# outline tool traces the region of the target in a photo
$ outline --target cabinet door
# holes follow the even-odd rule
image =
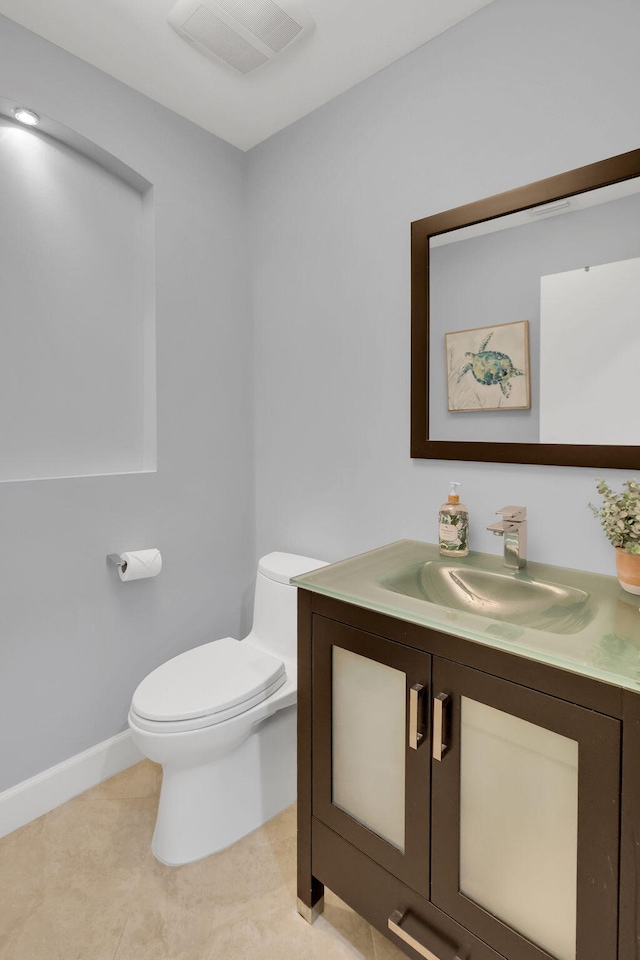
[[[428,726],[431,656],[405,646],[316,615],[313,620],[313,815],[417,891],[428,897],[429,883],[429,832],[430,740]]]
[[[617,720],[445,660],[434,658],[433,683],[437,719],[444,712],[443,737],[435,737],[433,770],[432,845],[432,901],[510,960],[616,960],[619,817],[620,724]]]

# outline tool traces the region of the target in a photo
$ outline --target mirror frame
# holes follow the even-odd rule
[[[412,458],[634,469],[640,469],[640,446],[548,444],[531,443],[429,440],[429,242],[431,237],[460,228],[640,176],[640,148],[629,152],[413,222],[411,226],[411,454]]]

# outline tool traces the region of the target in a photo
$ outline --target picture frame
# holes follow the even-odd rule
[[[449,332],[445,334],[445,351],[447,370],[448,411],[452,413],[481,412],[531,409],[529,342],[529,323],[525,320],[508,323]]]

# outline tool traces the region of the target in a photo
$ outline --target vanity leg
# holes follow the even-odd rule
[[[324,886],[312,877],[312,895],[316,897],[312,905],[308,906],[302,898],[298,897],[297,902],[297,910],[300,916],[310,924],[313,924],[324,910]]]

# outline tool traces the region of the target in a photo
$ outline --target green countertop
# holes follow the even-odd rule
[[[479,643],[636,691],[640,691],[640,599],[624,591],[615,577],[607,576],[529,561],[523,571],[510,572],[503,566],[502,557],[471,551],[467,557],[459,559],[440,558],[438,545],[409,540],[402,540],[293,578],[291,582],[299,587]],[[439,604],[420,597],[420,581],[424,565],[430,563],[453,564],[467,572],[486,571],[523,582],[538,581],[574,588],[588,594],[576,612],[572,612],[556,627],[532,627],[521,614],[517,623]],[[408,583],[414,596],[401,592]]]

